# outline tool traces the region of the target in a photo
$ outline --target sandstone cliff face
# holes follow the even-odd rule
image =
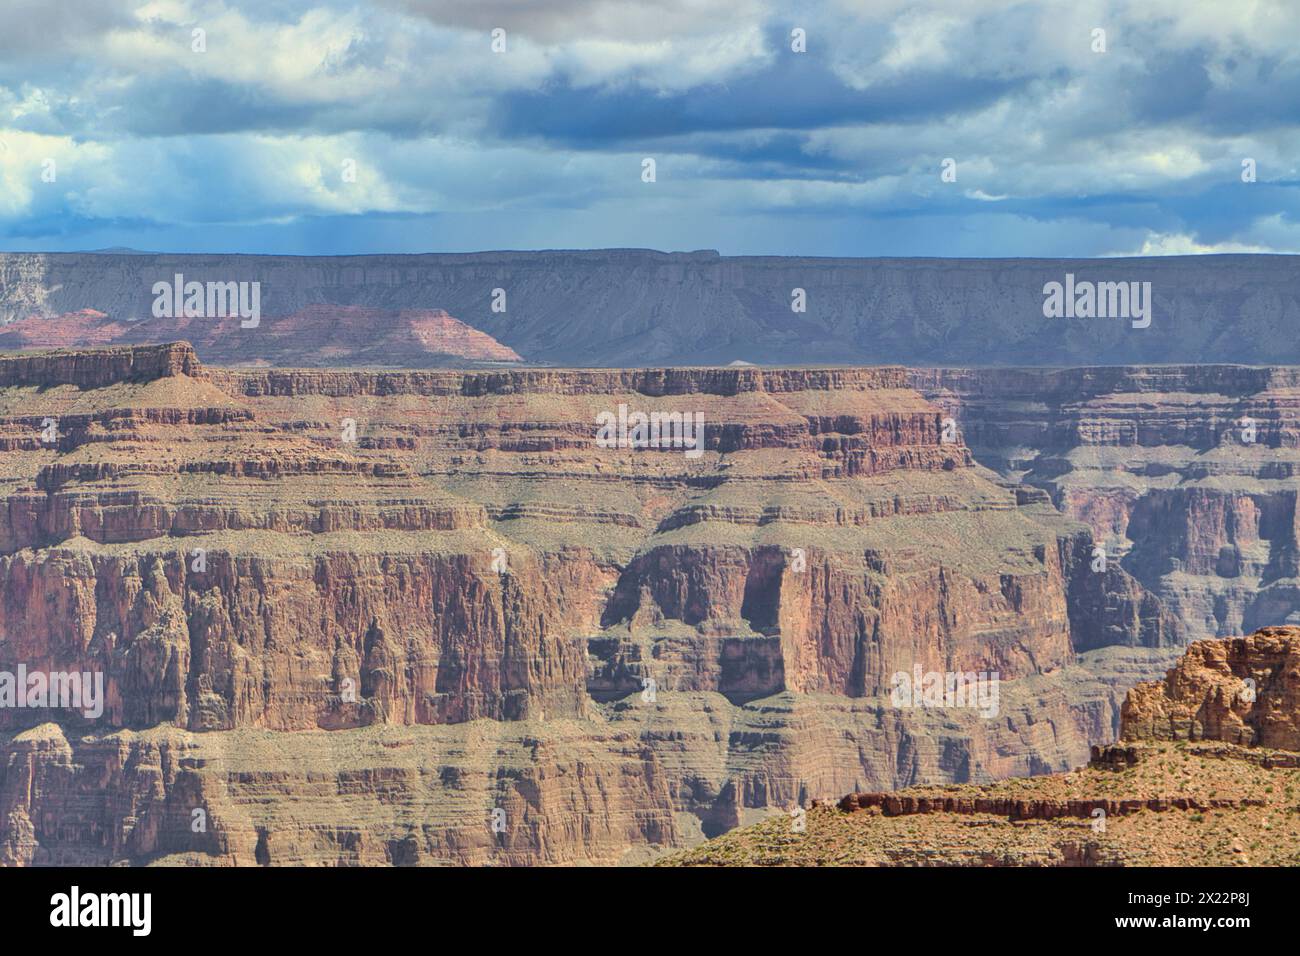
[[[200,375],[200,366],[194,350],[183,343],[146,348],[118,347],[93,350],[50,351],[26,355],[0,355],[0,388],[29,387],[45,388],[64,385],[85,389],[102,388],[121,383],[147,382],[179,376]]]
[[[1239,745],[1300,751],[1300,627],[1270,627],[1246,636],[1220,641],[1194,642],[1163,682],[1138,684],[1128,695],[1122,711],[1122,736],[1134,740],[1216,740]]]
[[[775,364],[833,363],[938,365],[1097,364],[1157,364],[1171,362],[1300,363],[1300,343],[1279,331],[1300,322],[1300,285],[1293,257],[1236,255],[1094,260],[995,259],[977,260],[723,257],[714,252],[668,253],[614,250],[322,257],[216,255],[0,254],[0,322],[95,309],[120,322],[150,316],[153,284],[181,273],[190,281],[259,281],[264,315],[287,316],[312,306],[382,309],[442,309],[533,361],[566,365],[725,364],[736,359]],[[1069,272],[1086,281],[1150,282],[1154,303],[1150,328],[1134,329],[1126,319],[1050,319],[1043,317],[1044,283],[1063,281]],[[795,288],[806,290],[807,313],[791,312],[791,294]],[[495,288],[506,291],[506,311],[493,311]],[[268,355],[268,361],[301,364],[303,359]],[[193,337],[199,333],[176,327],[170,337]],[[204,361],[227,360],[208,353],[199,343]]]
[[[912,371],[908,381],[956,418],[977,459],[1023,487],[1043,490],[1066,515],[1086,523],[1109,555],[1176,614],[1192,637],[1227,636],[1300,619],[1296,502],[1300,484],[1300,373],[1297,369],[1230,366],[1167,366],[1155,368],[1117,368],[984,370],[952,369]]]
[[[907,387],[904,369],[721,369],[414,371],[207,369],[185,344],[0,358],[0,436],[5,509],[0,515],[0,669],[103,673],[104,712],[0,706],[0,859],[5,862],[436,863],[617,861],[724,831],[767,807],[929,780],[982,780],[1068,768],[1113,734],[1124,688],[1161,670],[1182,639],[1181,626],[1121,568],[1091,572],[1088,528],[1059,516],[1043,495],[995,481],[960,440],[945,441],[941,410]],[[998,712],[897,707],[890,697],[893,674],[912,670],[996,672],[1002,677]],[[620,409],[703,416],[701,449],[604,447],[595,442],[597,417]],[[207,829],[190,829],[194,810],[204,811]]]

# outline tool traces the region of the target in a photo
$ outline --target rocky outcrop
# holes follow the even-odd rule
[[[1137,799],[1100,798],[1065,800],[1001,797],[963,797],[881,793],[856,793],[847,795],[837,803],[838,810],[849,813],[874,810],[890,817],[924,814],[951,814],[962,815],[985,814],[1005,817],[1012,821],[1047,820],[1062,818],[1092,819],[1096,816],[1110,817],[1142,812],[1195,811],[1238,808],[1245,806],[1262,806],[1265,801],[1244,799],[1199,799],[1195,797],[1166,796]]]
[[[984,784],[851,792],[836,802],[814,800],[811,807],[730,833],[690,851],[664,858],[666,865],[962,865],[970,866],[1219,865],[1286,865],[1300,852],[1300,827],[1292,796],[1295,771],[1300,765],[1300,695],[1300,628],[1266,628],[1248,636],[1193,643],[1161,682],[1142,683],[1130,690],[1122,710],[1121,739],[1116,744],[1094,747],[1091,764],[1074,772]]]
[[[664,253],[647,250],[608,250],[318,257],[148,254],[0,253],[0,323],[95,309],[120,322],[151,317],[154,284],[182,273],[186,281],[260,282],[263,316],[288,316],[308,308],[442,309],[532,361],[564,365],[724,365],[736,359],[781,365],[824,363],[938,365],[1157,365],[1172,362],[1300,363],[1300,343],[1278,331],[1300,322],[1300,284],[1293,256],[1251,255],[1092,259],[857,259],[719,256],[715,251]],[[1044,284],[1065,281],[1067,273],[1090,282],[1150,282],[1152,307],[1149,328],[1133,328],[1131,320],[1045,318]],[[236,330],[229,339],[243,361],[256,360],[255,330]],[[276,356],[269,347],[264,360],[300,365],[308,354]],[[176,324],[169,337],[200,338],[199,332]],[[792,294],[803,289],[806,311],[792,311]],[[204,361],[218,360],[196,341]]]
[[[185,342],[145,347],[117,347],[87,351],[52,351],[26,355],[0,355],[0,388],[36,387],[45,388],[67,385],[82,389],[103,388],[119,384],[154,381],[179,376],[201,376],[200,366],[193,348]]]
[[[1245,746],[1300,751],[1300,627],[1269,627],[1242,638],[1195,642],[1162,682],[1140,684],[1129,693],[1122,711],[1122,737],[1133,740],[1216,740]]]

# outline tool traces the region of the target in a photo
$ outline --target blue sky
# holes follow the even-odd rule
[[[0,7],[0,250],[78,250],[125,246],[146,250],[313,254],[619,247],[716,250],[733,255],[1067,256],[1300,251],[1300,5],[1289,0],[1178,0],[1031,2],[876,0],[769,3],[764,0],[380,0],[366,4],[252,0],[6,0]],[[1245,159],[1255,161],[1256,182],[1241,181]],[[791,50],[795,28],[806,35],[806,53]],[[956,181],[941,178],[945,159],[955,160]],[[655,160],[655,182],[642,181],[646,158]],[[492,50],[495,29],[504,30],[504,53]]]

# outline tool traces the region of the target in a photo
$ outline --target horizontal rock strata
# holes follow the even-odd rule
[[[372,863],[541,863],[630,861],[743,824],[768,807],[926,781],[984,780],[1070,768],[1113,735],[1124,690],[1161,671],[1184,640],[1182,626],[1124,569],[1090,570],[1091,531],[983,468],[901,369],[721,369],[404,371],[209,369],[183,344],[1,357],[0,669],[103,674],[102,713],[52,707],[0,707],[0,862]],[[894,675],[919,671],[999,674],[997,712],[897,705]],[[702,417],[701,448],[601,447],[596,422],[620,409]],[[204,811],[207,830],[187,829],[195,810]]]
[[[1300,524],[1296,507],[1300,492],[1300,368],[1215,365],[1055,369],[925,369],[909,371],[908,382],[954,417],[977,459],[1026,492],[1044,492],[1066,515],[1088,524],[1098,545],[1177,616],[1192,638],[1232,636],[1270,625],[1300,622]]]

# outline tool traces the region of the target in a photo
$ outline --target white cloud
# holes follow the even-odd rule
[[[1110,257],[1137,256],[1184,256],[1188,255],[1284,253],[1293,254],[1300,250],[1300,243],[1280,248],[1251,242],[1229,241],[1206,243],[1198,241],[1194,235],[1183,233],[1149,233],[1139,248],[1105,254]]]

